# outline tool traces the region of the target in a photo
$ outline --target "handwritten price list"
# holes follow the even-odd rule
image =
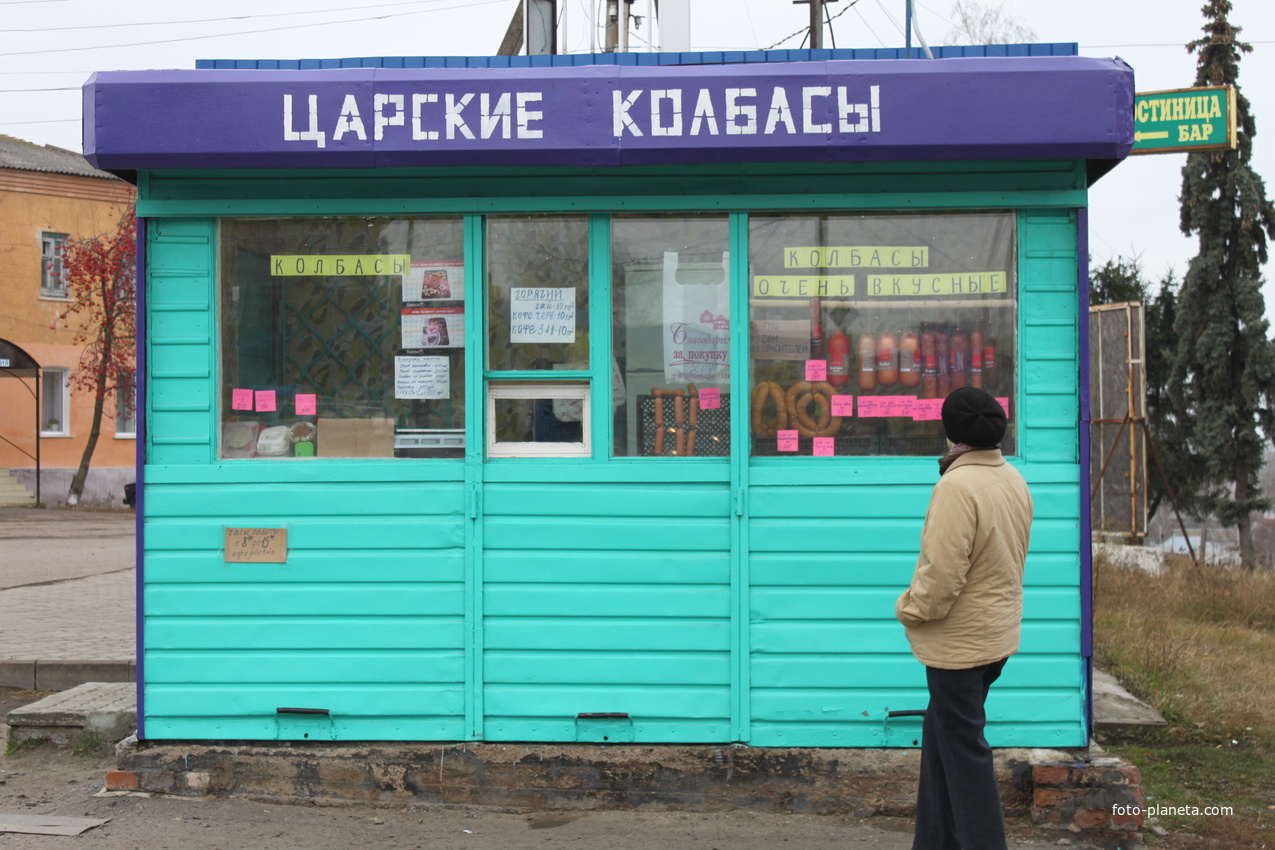
[[[575,287],[555,288],[516,287],[511,289],[511,314],[510,341],[514,343],[571,343],[575,341]]]

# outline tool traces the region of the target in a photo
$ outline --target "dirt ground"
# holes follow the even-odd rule
[[[773,850],[784,847],[827,850],[863,847],[878,850],[907,850],[911,845],[911,822],[905,819],[747,813],[607,812],[509,812],[424,806],[381,808],[365,805],[326,807],[269,803],[239,798],[185,798],[107,794],[102,790],[105,773],[115,765],[111,749],[82,754],[45,745],[0,756],[0,814],[36,814],[109,819],[109,823],[70,838],[0,832],[0,849],[45,850],[52,848],[186,850],[265,848],[272,850],[349,850],[368,847],[441,850],[593,850],[648,850],[674,848],[696,850]],[[1012,850],[1056,847],[1060,835],[1022,830]],[[45,696],[41,693],[0,688],[0,718],[13,708]],[[1083,841],[1064,833],[1073,850],[1087,847]]]

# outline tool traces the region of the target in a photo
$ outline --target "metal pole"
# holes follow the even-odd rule
[[[912,24],[913,4],[912,0],[906,0],[905,7],[905,43],[908,59],[912,58],[911,36],[912,32]]]
[[[37,367],[36,372],[35,412],[36,418],[36,460],[35,480],[36,488],[36,505],[42,507],[41,494],[41,463],[40,459],[42,438],[40,391],[42,387],[41,369]]]
[[[522,27],[523,55],[530,55],[531,51],[529,35],[529,0],[522,0]]]
[[[809,37],[810,43],[810,49],[817,50],[822,48],[822,0],[809,0],[810,12]]]

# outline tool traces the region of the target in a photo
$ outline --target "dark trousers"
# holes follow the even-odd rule
[[[999,677],[1005,664],[1004,659],[991,664],[955,670],[926,667],[930,700],[924,717],[914,850],[1004,850],[1007,846],[998,784],[994,772],[992,751],[984,736],[985,716],[984,704],[991,685]]]

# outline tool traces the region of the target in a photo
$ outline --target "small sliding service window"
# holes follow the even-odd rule
[[[586,426],[590,420],[590,395],[588,382],[519,382],[499,383],[491,382],[488,387],[488,457],[589,457],[591,453],[590,429]]]

